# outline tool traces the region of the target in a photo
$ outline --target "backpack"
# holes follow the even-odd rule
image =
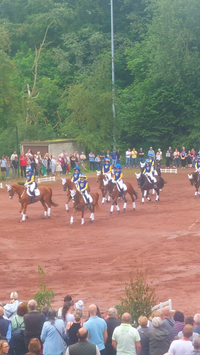
[[[12,330],[12,334],[13,346],[17,346],[20,343],[24,342],[24,332],[22,328],[21,327],[24,322],[24,321],[19,325],[17,321],[17,320],[16,318],[17,327]]]

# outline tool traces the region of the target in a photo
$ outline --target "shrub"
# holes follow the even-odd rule
[[[51,307],[51,303],[54,298],[54,291],[52,290],[48,290],[46,287],[46,285],[45,274],[42,268],[38,265],[38,276],[40,284],[39,285],[40,291],[36,293],[33,297],[37,302],[38,306],[38,310],[41,311],[42,307],[45,306]]]
[[[116,308],[120,317],[126,312],[130,313],[132,317],[132,322],[134,326],[138,326],[138,318],[143,315],[149,317],[152,312],[152,307],[155,306],[156,302],[155,292],[155,288],[147,283],[147,272],[144,272],[136,270],[135,275],[132,274],[129,283],[125,285],[125,298],[120,298],[121,303],[118,305],[116,305]]]

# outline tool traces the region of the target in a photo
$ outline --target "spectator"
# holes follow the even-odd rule
[[[2,316],[4,316],[4,311],[3,307],[0,307],[0,333],[3,337],[7,337],[6,338],[9,343],[11,339],[11,322],[7,319],[6,319]]]
[[[186,355],[200,355],[200,336],[198,335],[196,336],[195,337],[192,343],[192,344],[194,348],[194,350]]]
[[[187,160],[188,168],[192,168],[192,163],[193,155],[192,155],[190,150],[189,149],[187,156]]]
[[[160,148],[159,148],[157,153],[156,154],[156,159],[157,167],[160,168],[162,163],[162,152]]]
[[[86,166],[85,168],[86,162],[86,157],[83,151],[80,156],[80,163],[84,170],[86,170]]]
[[[51,162],[51,167],[52,175],[56,176],[55,175],[56,167],[56,162],[57,164],[55,156],[53,156]]]
[[[74,155],[76,159],[76,166],[79,166],[79,154],[77,150],[76,150]]]
[[[174,167],[177,168],[179,167],[179,158],[180,154],[177,148],[176,148],[173,154],[174,158]]]
[[[43,353],[46,355],[50,355],[54,354],[57,355],[64,354],[64,344],[63,337],[65,333],[65,326],[63,320],[61,319],[56,318],[56,314],[55,310],[51,309],[49,309],[47,316],[47,320],[43,325],[41,333],[41,337],[40,337],[43,344]]]
[[[155,153],[152,147],[151,146],[148,152],[148,156],[150,154],[152,154],[154,159],[155,161]]]
[[[185,325],[184,322],[184,314],[182,312],[178,311],[176,311],[173,318],[174,318],[175,323],[174,324],[174,337],[177,336],[180,331],[182,331]]]
[[[169,337],[169,333],[167,329],[165,329],[162,325],[162,321],[160,317],[154,317],[152,320],[153,329],[150,329],[148,333],[149,339],[149,355],[163,355],[164,353],[168,351],[170,343]]]
[[[68,296],[65,296],[64,300],[64,304],[66,302],[68,302],[72,301],[72,297],[70,295],[66,295]],[[63,307],[61,307],[60,309],[59,307],[58,313],[58,317],[61,318],[62,318],[62,313]]]
[[[79,300],[79,301],[75,303],[75,306],[76,310],[81,310],[83,313],[84,308],[84,304],[82,300]]]
[[[1,172],[3,176],[5,176],[6,170],[6,164],[7,162],[5,157],[3,155],[0,161],[1,167]]]
[[[101,170],[101,160],[99,155],[98,154],[96,158],[95,159],[96,168],[95,166],[96,170]]]
[[[173,162],[173,151],[171,147],[172,146],[169,146],[170,160],[170,164],[174,163]]]
[[[131,165],[133,169],[133,165],[135,165],[135,168],[137,168],[137,151],[135,149],[134,147],[131,153]]]
[[[74,154],[71,154],[70,156],[70,160],[71,168],[74,169],[75,167],[76,157],[75,159]]]
[[[58,175],[59,177],[62,171],[61,162],[61,158],[59,155],[59,157],[56,164],[56,171]]]
[[[10,320],[12,320],[12,319],[17,313],[17,309],[20,303],[18,300],[18,293],[16,292],[12,292],[10,295],[10,301],[11,299],[10,303],[7,303],[4,307],[4,312],[6,317]]]
[[[4,354],[8,354],[9,350],[9,345],[7,341],[5,340],[0,340],[0,355]]]
[[[105,344],[106,354],[109,355],[114,355],[116,354],[116,350],[113,348],[112,343],[112,337],[114,329],[121,324],[121,321],[116,317],[117,315],[117,310],[114,308],[110,308],[108,311],[108,318],[105,320],[107,324],[107,332],[108,336],[107,340]]]
[[[139,355],[141,350],[140,336],[138,330],[132,327],[131,324],[132,318],[130,314],[125,312],[122,316],[122,321],[121,325],[115,328],[112,337],[112,344],[117,353],[118,354],[135,355]]]
[[[192,167],[195,167],[195,162],[196,156],[194,148],[193,147],[191,151],[192,161]]]
[[[25,333],[24,331],[25,343],[26,348],[28,348],[29,343],[31,339],[36,338],[40,341],[40,337],[43,325],[46,320],[44,314],[37,311],[37,302],[33,299],[28,302],[28,307],[30,311],[29,313],[24,315]]]
[[[139,161],[140,163],[144,163],[144,153],[142,148],[140,148],[139,155]]]
[[[128,150],[126,152],[126,161],[125,168],[129,168],[130,166],[130,164],[131,152],[129,147]]]
[[[194,320],[194,332],[200,334],[200,315],[198,312],[196,315],[195,313]]]
[[[47,152],[44,156],[44,158],[42,160],[42,172],[43,176],[47,176]]]
[[[7,156],[6,157],[6,179],[9,179],[10,168],[11,166],[10,158]]]
[[[182,151],[180,155],[181,159],[182,169],[185,169],[186,163],[187,154],[185,150],[185,146],[184,148],[183,146]]]
[[[117,163],[117,154],[115,150],[114,149],[110,156],[112,160],[112,162],[113,168]]]
[[[65,355],[74,355],[74,354],[78,355],[89,354],[100,355],[100,353],[98,347],[94,344],[89,343],[88,340],[88,333],[87,329],[82,327],[78,331],[78,335],[77,333],[78,338],[78,342],[75,344],[68,347]]]
[[[170,166],[171,156],[169,150],[167,150],[166,155],[166,168],[169,168]]]
[[[73,303],[72,301],[68,301],[64,303],[62,311],[62,318],[65,324],[65,327],[69,321],[73,322],[74,320],[75,319],[73,313],[72,315],[73,309]]]
[[[185,317],[184,321],[185,325],[189,324],[193,326],[194,322],[194,321],[192,316],[188,316],[186,317]],[[193,333],[191,337],[190,336],[190,341],[193,341],[193,338],[197,335],[199,334],[197,333],[195,333],[193,329]],[[181,330],[178,334],[178,339],[182,339],[183,335],[182,331]]]
[[[92,151],[91,151],[89,155],[89,160],[90,170],[94,171],[95,156]]]
[[[67,345],[72,345],[78,342],[78,339],[77,334],[79,329],[83,326],[82,319],[82,311],[78,309],[77,309],[74,314],[75,320],[72,322],[68,322],[67,324],[66,331],[67,329],[67,334],[69,338],[69,344]]]
[[[43,313],[47,321],[48,310],[49,312],[49,307],[47,306],[43,306],[41,310],[41,313]]]
[[[88,330],[89,338],[89,342],[98,346],[101,355],[106,355],[105,344],[107,340],[107,325],[105,321],[97,316],[97,309],[96,305],[93,304],[89,306],[89,310],[90,318],[85,322],[84,327]]]
[[[70,173],[70,158],[68,153],[65,154],[66,166],[66,173]]]
[[[25,355],[40,355],[41,353],[41,345],[40,341],[36,338],[35,338],[31,339],[31,340],[28,347],[29,352]]]
[[[13,153],[14,154],[12,154],[10,159],[11,161],[12,162],[15,158],[16,156],[18,159],[18,156],[15,150]]]
[[[140,318],[139,316],[138,322],[140,326],[140,329],[138,329],[140,335],[141,341],[141,351],[140,355],[149,355],[149,339],[148,335],[149,329],[147,325],[148,324],[148,320],[147,317],[143,316],[141,316]]]
[[[17,309],[17,314],[13,317],[11,322],[12,326],[12,338],[11,343],[16,355],[18,355],[25,354],[26,350],[24,341],[24,337],[22,340],[21,335],[21,333],[19,337],[17,336],[13,336],[13,330],[19,327],[20,328],[21,328],[23,332],[25,330],[24,319],[24,315],[28,313],[28,308],[25,302],[24,303],[20,303]]]
[[[168,352],[174,355],[182,355],[192,351],[193,350],[193,346],[190,340],[191,335],[192,337],[193,331],[193,327],[190,325],[186,325],[183,330],[183,335],[182,339],[176,340],[174,340],[171,344]]]
[[[18,158],[17,153],[15,156],[14,154],[14,159],[11,159],[12,175],[12,176],[14,180],[17,176],[18,164]],[[13,157],[13,153],[12,156],[10,157]]]
[[[21,177],[23,177],[23,174],[25,178],[26,176],[26,170],[27,160],[25,154],[24,156],[24,152],[21,152],[21,156],[19,157],[21,172]]]
[[[118,148],[117,153],[117,164],[121,164],[121,156]]]
[[[105,157],[105,152],[104,148],[100,154],[101,163],[101,167],[104,163]]]
[[[170,343],[173,341],[174,337],[174,322],[173,318],[170,317],[170,312],[169,307],[164,307],[162,310],[162,324],[164,328],[168,330],[169,334],[169,337]]]
[[[106,155],[106,157],[110,159],[110,154],[109,150],[107,150]]]

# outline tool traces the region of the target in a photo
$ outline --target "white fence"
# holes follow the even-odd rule
[[[173,173],[177,174],[177,169],[160,169],[161,172],[166,173]]]
[[[56,181],[55,176],[50,177],[38,178],[38,183],[47,182],[52,181]]]
[[[1,182],[0,184],[0,188],[3,188],[3,184]]]
[[[162,302],[152,308],[152,310],[154,310],[159,308],[161,311],[163,307],[167,306],[169,307],[169,311],[170,311],[174,312],[172,308],[172,301],[170,298],[168,301],[164,302]]]

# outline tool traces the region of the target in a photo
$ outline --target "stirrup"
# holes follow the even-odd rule
[[[154,182],[153,188],[156,189],[157,189],[157,186]]]

